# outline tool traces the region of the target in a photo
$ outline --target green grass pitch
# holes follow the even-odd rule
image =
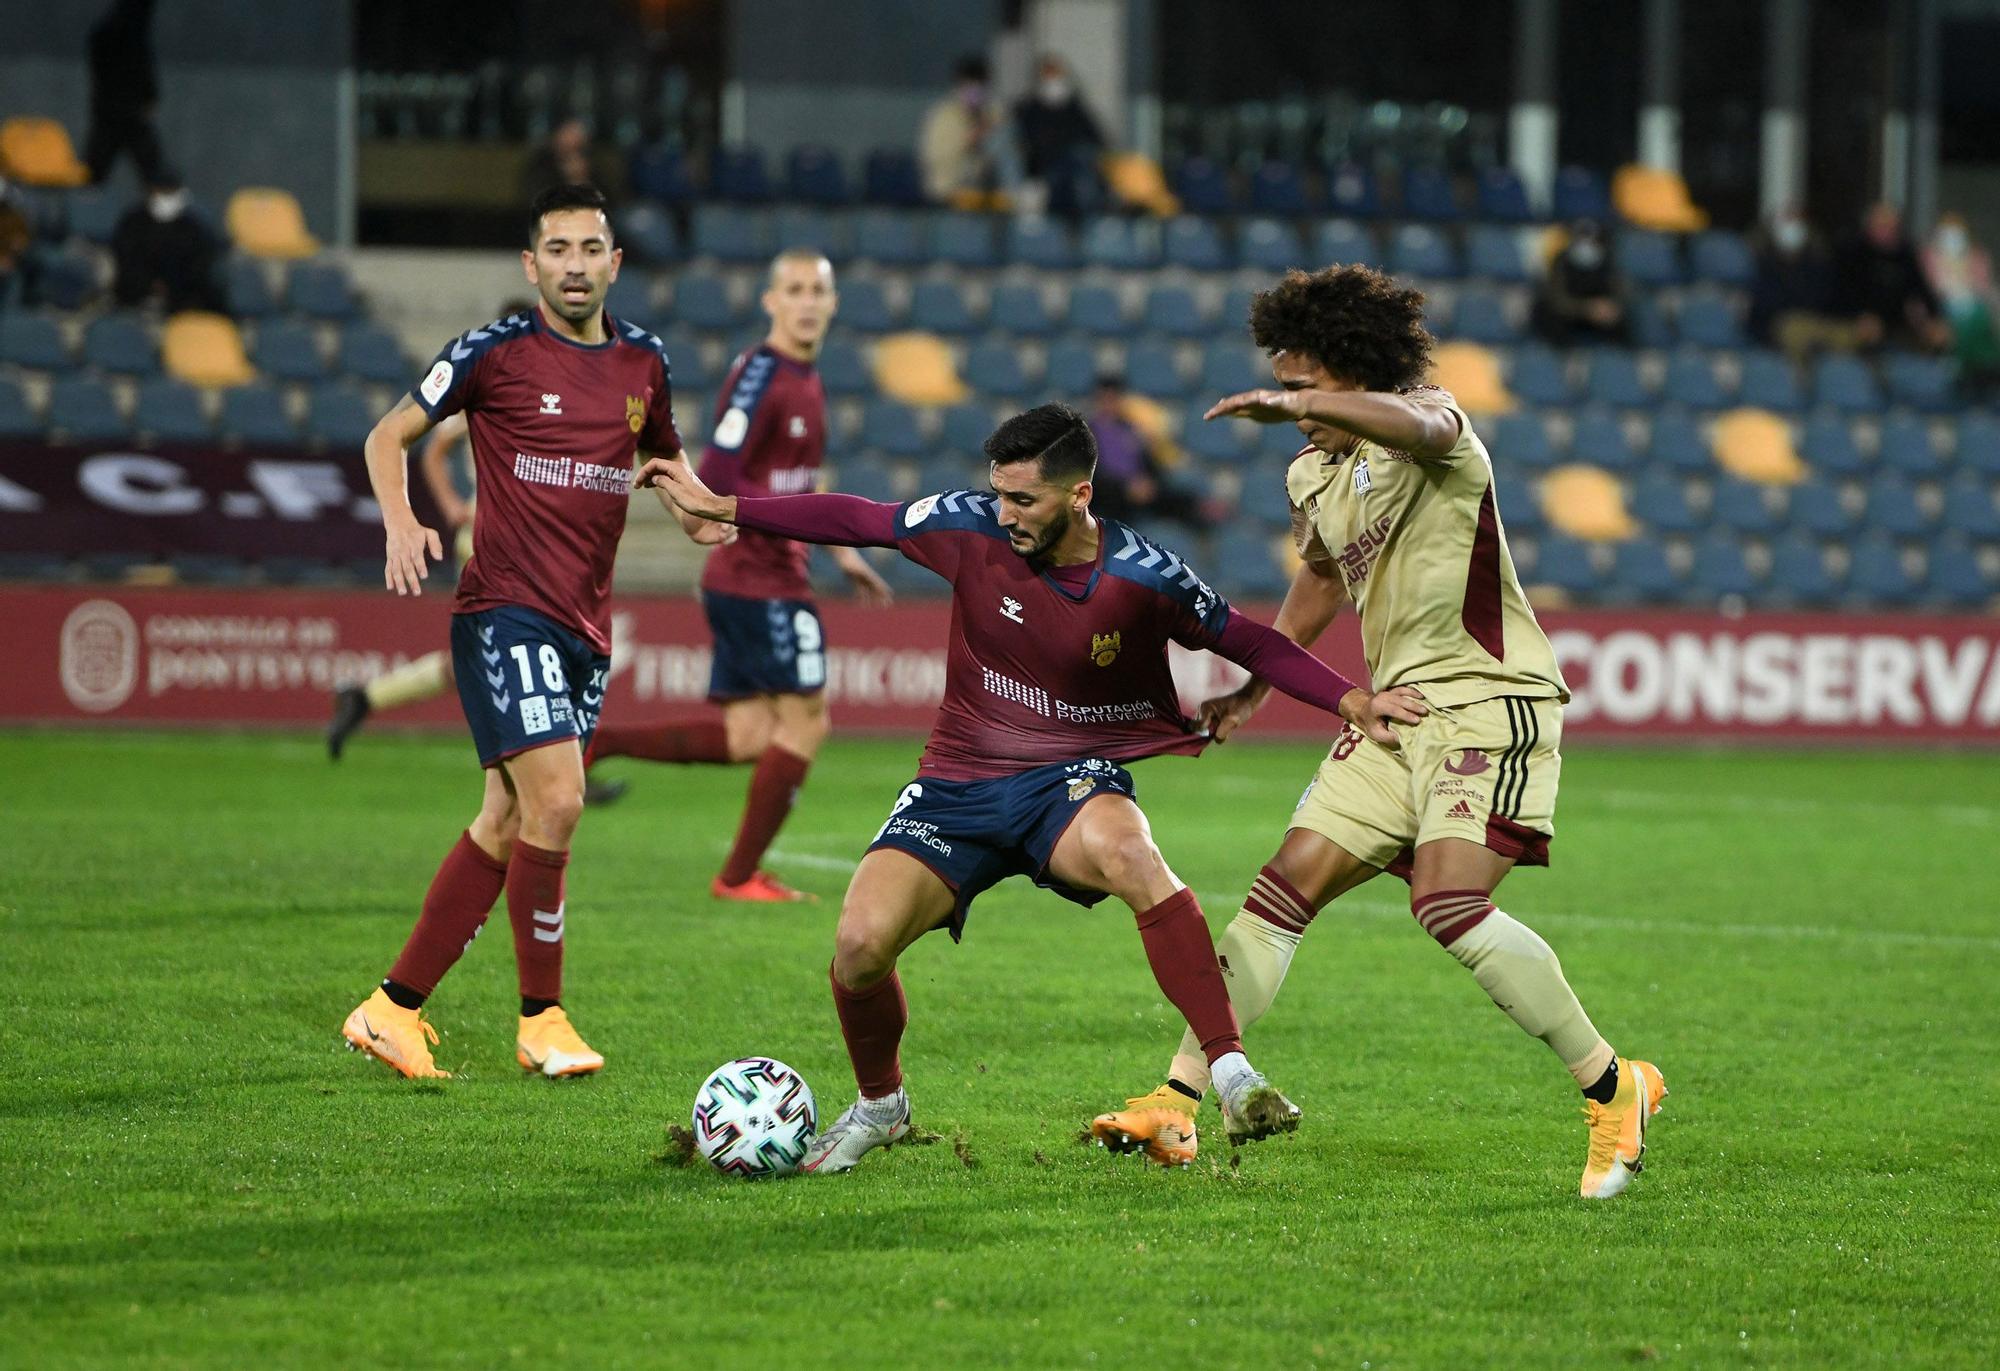
[[[1642,1175],[1623,1199],[1591,1207],[1574,1195],[1585,1144],[1575,1089],[1544,1047],[1523,1037],[1415,926],[1386,877],[1320,916],[1273,1014],[1249,1035],[1251,1054],[1307,1111],[1299,1134],[1229,1154],[1215,1128],[1196,1167],[1168,1174],[1075,1142],[1091,1113],[1156,1084],[1178,1034],[1121,906],[1083,912],[1015,880],[980,901],[963,946],[927,937],[903,963],[914,1020],[904,1050],[917,1119],[946,1141],[875,1155],[848,1177],[746,1184],[655,1160],[705,1072],[734,1055],[772,1053],[805,1073],[826,1119],[853,1095],[824,979],[844,876],[914,766],[914,744],[834,740],[771,863],[824,902],[785,910],[717,906],[704,892],[734,827],[745,772],[624,766],[634,793],[584,821],[571,871],[567,1004],[609,1065],[600,1078],[559,1085],[523,1078],[512,1061],[513,969],[503,910],[431,1003],[453,1082],[412,1084],[344,1049],[337,1026],[393,959],[435,864],[477,802],[467,745],[367,734],[333,767],[309,737],[0,734],[6,849],[0,860],[0,1159],[0,1363],[9,1366],[748,1366],[790,1364],[1279,1367],[1991,1367],[2000,1363],[1996,972],[2000,974],[2000,770],[1989,755],[1574,750],[1566,762],[1554,869],[1510,878],[1500,902],[1549,937],[1597,1024],[1621,1050],[1657,1060],[1672,1089]],[[1278,837],[1316,751],[1242,743],[1136,769],[1161,846],[1220,929]]]

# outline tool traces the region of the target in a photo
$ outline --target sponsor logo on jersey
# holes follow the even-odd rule
[[[1445,763],[1443,769],[1453,774],[1463,776],[1472,776],[1482,774],[1491,766],[1485,753],[1478,749],[1466,749],[1453,760]]]
[[[1067,791],[1068,800],[1073,803],[1081,800],[1092,792],[1096,786],[1096,779],[1089,777],[1083,777],[1070,782]]]
[[[452,363],[440,358],[435,364],[419,388],[420,395],[427,404],[436,405],[450,387],[454,374]]]
[[[563,413],[560,403],[561,399],[560,393],[543,393],[541,397],[541,407],[539,412],[543,414],[559,415]]]
[[[792,415],[789,422],[789,435],[794,439],[804,439],[807,435],[807,424],[803,415]]]
[[[1024,623],[1021,612],[1023,607],[1022,603],[1012,597],[1003,595],[1001,611],[1003,617],[1017,623]]]
[[[1115,630],[1108,634],[1093,634],[1090,654],[1092,662],[1101,667],[1107,667],[1114,662],[1122,647],[1121,631]]]
[[[1476,818],[1468,802],[1460,798],[1447,812],[1447,819],[1459,819],[1472,820]]]
[[[640,396],[628,395],[625,402],[627,426],[634,435],[642,430],[645,420],[645,402]]]
[[[1374,563],[1386,545],[1387,536],[1393,523],[1393,517],[1385,514],[1363,530],[1360,536],[1345,546],[1334,559],[1341,569],[1346,586],[1351,589],[1367,578]]]

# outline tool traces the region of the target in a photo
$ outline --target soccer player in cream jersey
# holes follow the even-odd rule
[[[1305,646],[1320,638],[1345,598],[1355,603],[1374,690],[1410,695],[1418,722],[1393,724],[1394,745],[1345,727],[1300,800],[1286,835],[1218,944],[1239,1021],[1246,1029],[1269,1009],[1304,932],[1322,906],[1386,870],[1409,880],[1412,915],[1520,1027],[1552,1048],[1583,1092],[1590,1139],[1580,1193],[1598,1199],[1618,1194],[1641,1168],[1647,1121],[1667,1092],[1654,1065],[1618,1056],[1585,1015],[1553,951],[1532,929],[1494,906],[1493,891],[1516,864],[1547,865],[1559,771],[1562,707],[1569,695],[1550,646],[1522,592],[1499,520],[1489,455],[1450,393],[1426,382],[1432,341],[1422,322],[1422,296],[1361,265],[1292,273],[1253,301],[1249,323],[1280,387],[1223,398],[1205,417],[1296,424],[1308,443],[1286,474],[1301,565],[1273,627]],[[1194,1158],[1194,1112],[1210,1080],[1200,1052],[1183,1044],[1165,1085],[1092,1123],[1106,1144],[1174,1164]],[[1202,721],[1221,742],[1254,713],[1270,686],[1255,680],[1202,706]]]

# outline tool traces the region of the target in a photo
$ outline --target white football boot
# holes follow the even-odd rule
[[[840,1114],[831,1125],[815,1137],[800,1162],[799,1171],[806,1174],[827,1174],[849,1171],[871,1150],[890,1146],[904,1138],[910,1132],[910,1108],[906,1093],[899,1088],[894,1095],[879,1100],[859,1099]]]

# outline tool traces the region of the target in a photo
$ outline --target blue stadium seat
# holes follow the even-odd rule
[[[1666,471],[1652,470],[1640,474],[1634,486],[1630,503],[1630,512],[1656,532],[1687,533],[1695,531],[1699,525],[1688,503],[1681,477]]]
[[[993,414],[986,406],[975,403],[963,403],[946,408],[942,415],[939,443],[947,450],[976,456],[982,452],[984,444],[996,426]]]
[[[1849,476],[1857,475],[1869,469],[1869,463],[1864,460],[1847,421],[1839,415],[1822,412],[1809,416],[1802,430],[1798,446],[1801,457],[1821,474]]]
[[[268,384],[254,383],[224,391],[221,416],[221,428],[224,436],[244,443],[284,445],[299,442],[299,432],[288,412],[283,392]]]
[[[1924,585],[1925,597],[1962,609],[1983,608],[2000,589],[1981,567],[1976,550],[1961,538],[1946,537],[1927,549],[1927,572]]]
[[[250,581],[249,568],[241,560],[226,556],[206,554],[187,554],[169,558],[167,564],[175,580],[183,584],[203,586],[219,586],[240,585]]]
[[[892,400],[878,398],[867,401],[864,407],[859,439],[861,447],[874,449],[896,457],[917,457],[927,450],[915,411],[908,406]]]
[[[845,205],[851,198],[844,168],[832,148],[817,144],[802,144],[792,148],[787,158],[786,187],[787,195],[792,200],[815,205]]]
[[[1124,216],[1102,215],[1090,220],[1084,227],[1082,239],[1082,256],[1087,265],[1117,270],[1146,270],[1158,266],[1160,258],[1157,236],[1151,224],[1142,224]]]
[[[775,242],[779,251],[798,248],[815,249],[835,262],[851,255],[851,216],[844,211],[813,205],[789,205],[778,208],[773,222]]]
[[[1510,284],[1527,282],[1530,276],[1518,229],[1496,225],[1474,224],[1467,231],[1467,273],[1472,276]]]
[[[1988,541],[2000,540],[2000,507],[1996,507],[1993,489],[1986,478],[1970,472],[1962,472],[1946,485],[1943,492],[1944,523],[1948,529],[1975,538]]]
[[[1248,319],[1256,290],[1249,286],[1238,285],[1227,288],[1217,319],[1218,334],[1237,339],[1247,336]]]
[[[902,327],[904,315],[894,304],[882,281],[872,278],[861,278],[844,283],[840,288],[840,306],[838,320],[840,324],[863,333],[879,333],[893,331]],[[686,277],[681,288],[686,290]]]
[[[35,436],[42,432],[42,424],[27,401],[25,394],[16,382],[6,377],[0,377],[0,437],[15,438]]]
[[[993,328],[1007,335],[1026,337],[1042,337],[1055,330],[1056,322],[1048,309],[1040,286],[1029,282],[1004,282],[995,286],[991,294],[989,321]]]
[[[109,246],[118,223],[129,206],[130,201],[116,194],[107,186],[77,188],[66,197],[65,208],[70,232],[100,246]]]
[[[1706,348],[1725,349],[1742,348],[1745,343],[1742,325],[1735,308],[1728,298],[1712,290],[1692,290],[1683,296],[1678,316],[1678,332],[1682,342]]]
[[[1005,337],[987,337],[968,350],[962,378],[981,395],[1013,399],[1023,396],[1029,389],[1030,383],[1016,346]]]
[[[1197,384],[1199,393],[1209,397],[1209,404],[1220,397],[1263,386],[1271,381],[1268,367],[1261,365],[1260,355],[1240,339],[1216,339],[1205,348],[1201,373]]]
[[[1179,369],[1172,344],[1150,339],[1137,341],[1128,349],[1125,374],[1126,383],[1134,392],[1155,399],[1178,399],[1188,394],[1188,384]]]
[[[1431,279],[1454,279],[1461,274],[1461,266],[1454,246],[1444,234],[1426,225],[1413,224],[1400,227],[1392,235],[1389,254],[1391,270],[1396,274]]]
[[[93,377],[73,375],[56,377],[51,386],[46,416],[47,428],[75,442],[109,442],[125,439],[131,430],[107,384]]]
[[[1272,556],[1272,538],[1269,530],[1240,521],[1223,532],[1216,545],[1213,573],[1226,594],[1248,599],[1282,597],[1289,588],[1290,580]]]
[[[1180,286],[1156,286],[1148,293],[1142,317],[1143,328],[1176,338],[1192,339],[1204,336],[1209,332],[1209,324],[1200,310],[1192,291]]]
[[[1486,439],[1489,452],[1496,466],[1503,470],[1545,470],[1557,464],[1557,454],[1543,419],[1533,411],[1522,410],[1494,418]]]
[[[1894,401],[1928,413],[1943,412],[1955,405],[1955,367],[1945,359],[1900,352],[1887,355],[1883,362],[1883,375]]]
[[[1676,599],[1682,591],[1682,579],[1670,563],[1665,546],[1655,537],[1640,536],[1617,546],[1613,561],[1613,578],[1618,589],[1637,600],[1648,603],[1661,603]]]
[[[0,581],[58,581],[67,579],[72,573],[71,565],[67,558],[56,554],[0,552]]]
[[[639,267],[625,266],[611,284],[606,299],[606,308],[614,318],[635,323],[651,331],[658,331],[664,318],[668,317],[659,302],[656,277]],[[344,338],[341,351],[344,356],[348,348]]]
[[[1315,266],[1357,263],[1380,267],[1388,265],[1392,254],[1382,251],[1367,228],[1355,221],[1344,219],[1329,219],[1321,222],[1313,234],[1312,251]]]
[[[1619,416],[1607,409],[1592,407],[1577,412],[1570,448],[1570,459],[1600,467],[1613,472],[1629,472],[1638,462]]]
[[[2000,422],[1990,413],[1975,412],[1962,415],[1959,420],[1955,448],[1956,464],[1962,470],[1975,472],[1988,477],[2000,477]]]
[[[1071,329],[1103,337],[1121,337],[1131,331],[1117,292],[1109,286],[1087,284],[1074,287],[1070,293],[1067,312],[1067,325]]]
[[[1267,272],[1281,272],[1306,265],[1307,258],[1297,233],[1290,225],[1269,219],[1252,219],[1242,224],[1238,236],[1238,254],[1244,266]]]
[[[360,449],[378,417],[365,395],[350,385],[326,382],[310,391],[307,418],[307,432],[311,439],[331,450]]]
[[[625,270],[630,271],[644,265],[664,265],[678,260],[681,255],[681,242],[673,217],[661,208],[640,200],[620,210],[616,226],[616,240],[625,253]]]
[[[697,188],[684,158],[677,149],[657,144],[634,148],[628,160],[628,177],[633,193],[642,199],[669,205],[688,204],[697,197]]]
[[[1533,481],[1523,475],[1498,481],[1496,487],[1498,511],[1505,529],[1510,537],[1540,537],[1545,531],[1545,524]]]
[[[1099,370],[1096,349],[1090,342],[1075,338],[1064,338],[1051,343],[1047,352],[1045,387],[1052,393],[1050,398],[1075,400],[1088,395],[1094,387]]]
[[[1382,216],[1383,208],[1379,187],[1373,172],[1364,164],[1354,161],[1346,161],[1329,168],[1326,197],[1328,212],[1336,216],[1356,218],[1374,218]]]
[[[868,152],[864,166],[864,197],[869,204],[891,207],[917,208],[925,202],[920,171],[914,155],[908,149],[897,147],[877,147]]]
[[[1047,219],[1016,219],[1009,222],[1007,233],[1007,258],[1016,264],[1047,270],[1072,270],[1077,264],[1076,250],[1067,227],[1058,221]]]
[[[1267,215],[1298,216],[1307,213],[1310,209],[1304,180],[1297,168],[1289,162],[1269,159],[1258,166],[1250,177],[1250,208],[1254,213]]]
[[[1906,412],[1887,416],[1881,428],[1878,464],[1882,469],[1897,472],[1909,479],[1935,478],[1943,473],[1944,463],[1932,439],[1929,422]]]
[[[910,321],[915,328],[945,335],[963,335],[977,330],[978,322],[964,295],[954,281],[946,279],[930,279],[917,282],[912,290]]]
[[[160,442],[205,442],[214,436],[214,424],[204,411],[201,393],[192,386],[175,378],[155,375],[140,383],[137,391],[132,428]]]
[[[308,324],[289,318],[266,319],[257,328],[251,359],[260,372],[283,381],[315,381],[327,375],[327,366],[320,352],[314,329]]]
[[[967,450],[941,450],[928,453],[919,461],[916,476],[916,489],[924,493],[955,489],[978,488],[985,483],[986,463],[981,445]]]
[[[829,396],[842,397],[873,393],[874,382],[861,349],[854,342],[835,334],[823,346],[816,364],[822,383]],[[676,374],[680,367],[676,361]]]
[[[1754,350],[1742,354],[1739,402],[1744,405],[1792,414],[1803,407],[1803,398],[1797,375],[1789,361],[1781,354],[1767,350]]]
[[[1873,372],[1867,363],[1856,357],[1836,354],[1821,356],[1813,372],[1813,402],[1815,406],[1830,408],[1848,413],[1873,413],[1883,409],[1883,397]]]
[[[38,288],[42,304],[63,311],[80,310],[99,293],[96,258],[86,251],[75,251],[66,248],[40,254]]]
[[[69,348],[55,319],[39,314],[10,311],[0,314],[0,362],[42,370],[62,370],[70,365]]]
[[[1668,357],[1663,384],[1663,399],[1694,409],[1713,410],[1724,408],[1729,402],[1729,393],[1718,378],[1715,367],[1706,354],[1683,348]]]
[[[762,150],[753,146],[722,147],[714,154],[711,165],[710,192],[721,200],[743,204],[764,204],[772,199],[771,184]]]
[[[652,330],[658,334],[667,358],[671,384],[675,391],[706,390],[722,378],[711,374],[704,360],[700,333],[685,322],[677,322],[665,328]],[[825,371],[824,352],[819,365],[823,376]],[[836,339],[844,348],[852,345]]]
[[[1181,444],[1190,455],[1234,467],[1249,463],[1256,448],[1256,429],[1244,422],[1227,420],[1205,421],[1202,417],[1209,401],[1198,397],[1184,412],[1181,428]]]
[[[697,257],[713,257],[725,263],[752,265],[763,265],[775,252],[770,220],[766,215],[732,205],[706,203],[695,206],[692,217],[692,252]]]
[[[1695,545],[1689,575],[1690,588],[1698,598],[1705,600],[1723,597],[1746,597],[1755,590],[1755,580],[1749,567],[1743,543],[1734,535],[1717,532],[1701,539]]]
[[[725,280],[717,275],[684,271],[677,278],[674,291],[673,314],[675,320],[703,330],[725,331],[734,329],[744,316],[731,299]]]
[[[1225,270],[1231,265],[1229,253],[1217,228],[1209,220],[1191,215],[1183,215],[1168,221],[1164,228],[1164,253],[1166,264],[1203,272]]]
[[[1496,165],[1482,169],[1477,178],[1476,214],[1480,219],[1503,224],[1519,224],[1531,222],[1537,217],[1524,185],[1510,167]]]
[[[253,321],[276,311],[276,302],[262,261],[241,255],[234,255],[227,259],[223,269],[224,294],[228,312],[239,321]]]
[[[1294,425],[1274,424],[1256,426],[1260,458],[1266,458],[1277,463],[1282,472],[1307,444]]]
[[[1771,544],[1770,590],[1790,603],[1806,607],[1818,607],[1830,603],[1838,594],[1838,584],[1828,569],[1823,551],[1813,538],[1790,533]]]
[[[1230,213],[1236,208],[1233,193],[1226,171],[1208,158],[1195,157],[1183,160],[1174,167],[1170,180],[1174,193],[1188,213],[1198,215],[1217,215]]]
[[[308,261],[293,265],[288,279],[287,298],[290,309],[319,319],[346,320],[357,312],[357,303],[346,270],[337,263],[329,261]]]
[[[1475,288],[1469,288],[1460,292],[1453,311],[1449,335],[1453,338],[1487,344],[1507,344],[1521,340],[1522,331],[1508,315],[1504,301],[1496,292]]]
[[[1244,516],[1270,528],[1288,528],[1292,514],[1286,487],[1285,474],[1288,463],[1282,460],[1258,459],[1251,462],[1244,472],[1240,509]]]
[[[1529,584],[1553,586],[1572,595],[1583,596],[1602,589],[1603,580],[1592,564],[1589,547],[1567,535],[1549,534],[1538,540],[1532,574],[1525,578]]]
[[[1676,408],[1660,408],[1652,416],[1647,452],[1649,462],[1663,469],[1684,473],[1705,474],[1713,469],[1713,457],[1707,437],[1693,415]]]
[[[927,257],[918,216],[882,209],[873,209],[862,213],[854,221],[854,252],[857,257],[889,266],[915,266],[925,261]]]
[[[1716,479],[1713,489],[1712,519],[1717,525],[1737,533],[1762,535],[1775,532],[1780,522],[1772,510],[1766,487],[1726,473]]]
[[[1567,165],[1558,171],[1553,192],[1552,206],[1553,218],[1562,221],[1588,219],[1609,223],[1612,218],[1612,208],[1608,186],[1603,177],[1588,168]]]
[[[1866,521],[1870,527],[1899,538],[1917,538],[1930,534],[1936,522],[1922,507],[1912,486],[1901,476],[1884,473],[1870,483],[1867,494]]]
[[[1679,340],[1659,296],[1651,292],[1643,291],[1632,296],[1627,303],[1627,319],[1632,345],[1644,349],[1665,349],[1675,346]]]
[[[1575,398],[1564,360],[1544,345],[1533,344],[1514,349],[1509,360],[1506,383],[1510,392],[1529,404],[1553,407],[1567,406]]]
[[[1634,409],[1651,405],[1652,398],[1641,378],[1635,354],[1623,349],[1597,349],[1590,354],[1586,375],[1586,395],[1592,403],[1621,408]]]
[[[1844,538],[1853,531],[1858,521],[1845,504],[1838,488],[1831,483],[1820,481],[1811,481],[1794,488],[1789,495],[1788,520],[1793,527],[1815,538],[1834,539]]]
[[[157,372],[159,365],[158,344],[143,319],[133,314],[120,312],[101,316],[90,325],[84,335],[83,362],[104,371],[143,376]]]
[[[1418,166],[1410,169],[1403,179],[1403,213],[1407,218],[1428,222],[1455,222],[1463,216],[1451,175],[1441,168]]]
[[[1848,578],[1850,589],[1861,598],[1871,603],[1893,607],[1905,606],[1914,600],[1919,589],[1919,583],[1908,567],[1895,543],[1882,533],[1872,533],[1863,537],[1852,549]]]
[[[882,462],[863,455],[841,461],[831,481],[831,488],[847,494],[882,502],[896,502],[899,498],[894,471]]]
[[[1694,235],[1688,247],[1692,279],[1727,287],[1747,287],[1755,276],[1755,262],[1748,245],[1740,235],[1726,230],[1711,230]]]

